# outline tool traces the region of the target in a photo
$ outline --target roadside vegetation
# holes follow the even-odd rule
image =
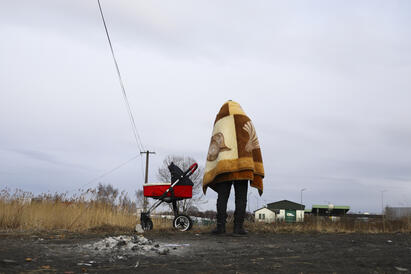
[[[137,193],[134,201],[129,198],[125,192],[121,192],[109,185],[100,185],[95,189],[88,189],[79,194],[70,196],[58,193],[37,195],[17,189],[13,192],[9,189],[0,190],[0,230],[4,232],[21,232],[54,231],[58,230],[70,232],[110,232],[114,231],[123,232],[132,232],[139,221],[140,216],[136,213],[142,202],[141,193]],[[365,220],[350,218],[343,218],[339,221],[334,222],[324,217],[306,217],[304,223],[277,223],[269,224],[254,222],[250,213],[245,225],[249,231],[257,233],[358,233],[411,233],[411,218],[404,218],[400,220],[373,219]],[[172,220],[160,217],[152,216],[154,227],[154,232],[173,232]],[[205,225],[195,224],[191,232],[196,233],[211,231],[215,224],[209,222]],[[194,210],[189,214],[202,217],[214,218],[214,211],[200,212]],[[232,219],[229,215],[227,227],[227,232],[231,231]]]
[[[4,231],[46,231],[59,229],[70,231],[83,231],[100,227],[113,226],[131,230],[135,225],[136,220],[135,211],[135,203],[131,202],[124,192],[119,194],[117,190],[108,185],[108,186],[99,185],[98,189],[89,189],[78,195],[74,195],[69,197],[65,194],[53,193],[55,194],[43,194],[35,196],[32,193],[19,190],[12,192],[8,189],[3,189],[0,193],[0,229]]]
[[[269,224],[253,222],[248,222],[247,227],[249,230],[263,233],[304,233],[308,232],[315,233],[411,233],[411,217],[405,218],[398,220],[374,219],[370,219],[366,220],[347,217],[343,217],[338,221],[332,221],[326,217],[307,216],[303,223],[290,223],[280,222]]]

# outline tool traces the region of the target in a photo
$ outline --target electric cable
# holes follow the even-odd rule
[[[118,77],[122,92],[123,97],[126,107],[130,120],[132,127],[133,132],[137,145],[139,148],[140,152],[145,151],[144,147],[141,140],[140,136],[138,133],[133,114],[130,105],[126,92],[124,84],[121,75],[118,63],[116,58],[111,40],[105,19],[100,1],[101,0],[97,0],[99,7],[100,12],[104,27],[107,38],[110,48],[113,59],[116,69]]]
[[[94,178],[90,180],[82,186],[77,189],[82,189],[87,186],[95,182],[100,179],[105,177],[110,174],[119,169],[130,162],[136,159],[139,155],[136,155],[126,161],[115,167]]]

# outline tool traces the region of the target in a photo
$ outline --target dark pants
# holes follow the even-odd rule
[[[234,220],[234,224],[238,226],[242,226],[244,221],[246,210],[247,198],[248,182],[246,179],[241,181],[233,181],[217,183],[214,187],[214,190],[218,193],[217,204],[217,224],[225,224],[227,216],[227,204],[232,184],[234,184],[235,196],[235,205]]]

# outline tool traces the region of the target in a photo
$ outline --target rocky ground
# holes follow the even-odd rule
[[[411,273],[411,234],[263,234],[251,233],[245,237],[234,237],[229,234],[222,236],[213,236],[207,233],[183,232],[168,233],[148,233],[143,236],[126,235],[80,234],[61,234],[31,235],[0,233],[0,273],[32,273],[37,272],[78,273],[127,273],[131,272],[154,273],[311,273]]]

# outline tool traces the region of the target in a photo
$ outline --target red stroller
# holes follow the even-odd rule
[[[189,216],[183,214],[179,214],[178,209],[177,202],[184,199],[192,198],[192,190],[194,183],[188,178],[194,173],[198,166],[197,162],[191,165],[189,169],[184,172],[172,162],[168,167],[171,174],[171,183],[149,184],[145,184],[143,187],[145,197],[150,197],[158,200],[149,208],[147,212],[142,212],[140,219],[143,230],[151,230],[153,227],[153,223],[150,217],[151,212],[164,202],[172,203],[173,210],[174,214],[173,227],[181,231],[186,231],[192,228],[193,223]]]

